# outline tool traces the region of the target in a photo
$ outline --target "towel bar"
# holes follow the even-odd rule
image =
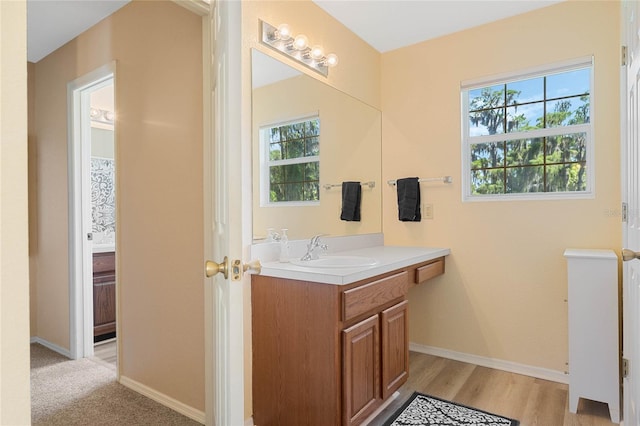
[[[452,183],[452,177],[450,176],[442,176],[444,177],[430,178],[421,178],[417,181],[421,182],[441,181],[444,183],[448,183],[448,184]],[[397,184],[397,180],[388,180],[387,183],[392,186],[394,186]]]
[[[323,185],[322,185],[324,189],[330,189],[334,187],[342,187],[342,184],[325,184]],[[362,181],[361,186],[367,186],[370,188],[374,188],[375,186],[375,181],[370,181],[368,182],[363,182]]]

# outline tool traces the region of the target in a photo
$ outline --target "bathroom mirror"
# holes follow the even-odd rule
[[[381,232],[381,112],[357,99],[295,69],[256,49],[252,49],[252,78],[253,224],[254,242],[265,241],[269,227],[278,232],[285,227],[290,239],[304,239],[320,233],[332,236],[356,235]],[[361,221],[341,221],[342,194],[341,185],[343,181],[361,181]],[[291,166],[299,161],[308,161],[303,165]],[[278,163],[269,163],[273,160],[285,160]],[[335,185],[327,189],[325,185]]]

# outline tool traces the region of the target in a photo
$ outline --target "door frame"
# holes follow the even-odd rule
[[[90,205],[90,148],[85,147],[83,142],[89,140],[90,124],[89,109],[87,105],[90,101],[90,93],[112,82],[115,90],[115,60],[68,83],[67,88],[68,150],[68,201],[69,307],[69,339],[70,355],[73,360],[93,355],[93,299],[92,276],[92,246],[87,239],[87,233],[91,232]],[[119,329],[118,312],[116,308],[116,324]],[[116,237],[116,248],[118,242]]]

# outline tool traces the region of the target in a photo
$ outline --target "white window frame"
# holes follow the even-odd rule
[[[320,206],[320,200],[314,201],[286,201],[272,202],[270,199],[270,167],[274,166],[318,162],[320,166],[320,156],[299,157],[294,159],[277,160],[271,161],[269,153],[270,136],[269,131],[273,128],[279,126],[291,125],[316,119],[320,120],[319,112],[302,116],[298,118],[266,124],[259,127],[260,159],[260,207],[287,207],[316,206]],[[321,134],[317,137],[321,138]]]
[[[487,78],[465,81],[461,82],[461,135],[462,147],[461,151],[462,159],[462,202],[469,202],[529,200],[588,199],[595,198],[595,185],[594,124],[595,111],[594,80],[594,56],[590,56],[532,68],[518,72],[495,75]],[[472,144],[542,137],[569,133],[586,133],[586,156],[587,174],[585,191],[551,192],[496,194],[471,194],[471,155],[470,148]],[[471,90],[490,86],[566,72],[584,68],[591,68],[590,81],[590,118],[589,123],[576,125],[548,128],[521,132],[513,132],[490,135],[469,137],[469,124],[468,95]]]

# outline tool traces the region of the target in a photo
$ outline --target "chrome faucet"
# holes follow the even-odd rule
[[[319,255],[316,249],[320,249],[326,251],[329,247],[325,244],[321,244],[320,238],[326,234],[319,234],[313,236],[310,241],[307,245],[307,250],[306,255],[302,256],[301,261],[315,260],[319,258]]]

